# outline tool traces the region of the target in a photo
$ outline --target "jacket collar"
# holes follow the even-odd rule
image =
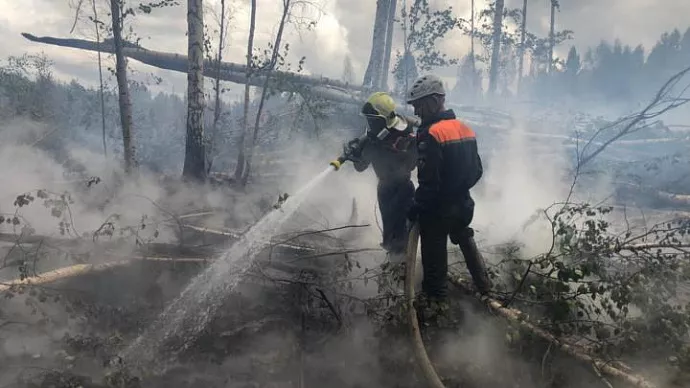
[[[438,113],[434,116],[422,120],[421,127],[427,128],[436,123],[443,120],[456,119],[456,115],[452,109],[448,109]]]

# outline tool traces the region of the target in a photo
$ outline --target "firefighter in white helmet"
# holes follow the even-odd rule
[[[478,250],[473,237],[474,231],[470,226],[474,213],[474,202],[469,192],[484,174],[474,131],[456,117],[453,111],[445,108],[445,90],[441,79],[432,75],[425,75],[415,81],[408,93],[407,102],[414,107],[414,113],[422,119],[417,134],[417,145],[419,157],[417,168],[418,186],[408,216],[410,220],[419,222],[422,260],[424,276],[422,288],[428,298],[443,301],[447,297],[446,285],[448,261],[447,240],[459,245],[476,287],[483,294],[488,293],[491,287],[482,256]]]

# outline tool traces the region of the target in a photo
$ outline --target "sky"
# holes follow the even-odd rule
[[[305,72],[340,78],[346,56],[351,57],[356,78],[361,81],[371,49],[373,24],[376,0],[292,0],[302,6],[294,12],[302,21],[317,20],[316,28],[309,30],[295,22],[288,27],[284,41],[290,43],[290,58],[295,64],[302,55],[306,57]],[[0,0],[0,59],[25,53],[43,53],[54,61],[55,76],[66,81],[76,79],[89,86],[96,85],[98,78],[96,53],[29,42],[19,34],[27,32],[40,36],[95,38],[94,30],[87,18],[92,12],[90,5],[83,10],[74,30],[70,33],[75,17],[74,5],[79,0]],[[574,39],[557,49],[557,55],[564,56],[571,44],[581,50],[605,40],[620,39],[624,44],[652,46],[663,32],[678,28],[684,31],[690,24],[686,15],[690,14],[690,1],[670,0],[561,0],[562,9],[556,16],[556,30],[568,29],[574,31]],[[186,4],[182,0],[180,6],[155,10],[151,15],[138,15],[128,22],[146,48],[186,54]],[[229,44],[224,53],[225,60],[235,62],[244,62],[249,22],[249,0],[226,0],[231,11]],[[282,0],[257,0],[257,21],[256,46],[265,48],[276,32],[282,5]],[[162,84],[151,86],[153,90],[183,93],[186,87],[186,75],[158,69],[131,61],[132,77],[140,81],[152,81],[152,74],[163,79]],[[545,37],[548,33],[549,15],[549,0],[529,0],[528,30]],[[461,56],[469,50],[469,39],[454,31],[438,45],[450,55]],[[444,8],[452,5],[458,17],[470,18],[470,1],[430,0],[432,7]],[[217,29],[220,0],[205,0],[207,26],[211,30]],[[398,26],[394,34],[394,52],[402,46],[402,32]],[[107,5],[104,0],[97,0],[99,15],[106,16]],[[507,7],[521,7],[523,0],[507,0]],[[455,73],[454,69],[441,69],[441,75],[450,76]],[[478,10],[488,1],[476,0]],[[414,0],[407,0],[408,5]]]

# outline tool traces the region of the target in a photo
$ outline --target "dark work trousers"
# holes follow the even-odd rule
[[[444,212],[422,213],[419,217],[420,236],[423,276],[422,289],[426,296],[433,299],[444,299],[447,295],[447,283],[448,261],[447,242],[449,235],[453,244],[465,245],[464,241],[473,236],[473,231],[469,226],[473,218],[474,208],[473,203],[472,206],[465,206],[461,209],[444,210]]]
[[[383,239],[382,246],[387,252],[399,254],[404,253],[406,248],[408,237],[407,220],[406,216],[409,208],[413,202],[414,192],[414,184],[409,180],[400,180],[402,181],[390,182],[379,181],[377,191],[378,203],[383,224]]]

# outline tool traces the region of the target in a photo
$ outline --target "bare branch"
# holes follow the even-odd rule
[[[580,168],[592,160],[610,145],[625,136],[646,127],[645,122],[655,118],[671,110],[690,102],[690,98],[682,97],[690,85],[683,87],[679,92],[673,93],[675,88],[690,70],[690,66],[680,71],[671,77],[658,91],[646,107],[637,113],[620,118],[614,122],[598,129],[596,133],[587,142],[578,156],[578,165]],[[587,154],[585,154],[597,137],[607,130],[615,128],[621,126],[623,126],[619,131],[593,151]]]
[[[74,18],[72,26],[70,30],[70,34],[73,33],[79,18],[81,10],[84,0],[78,0],[78,2],[76,6]]]

